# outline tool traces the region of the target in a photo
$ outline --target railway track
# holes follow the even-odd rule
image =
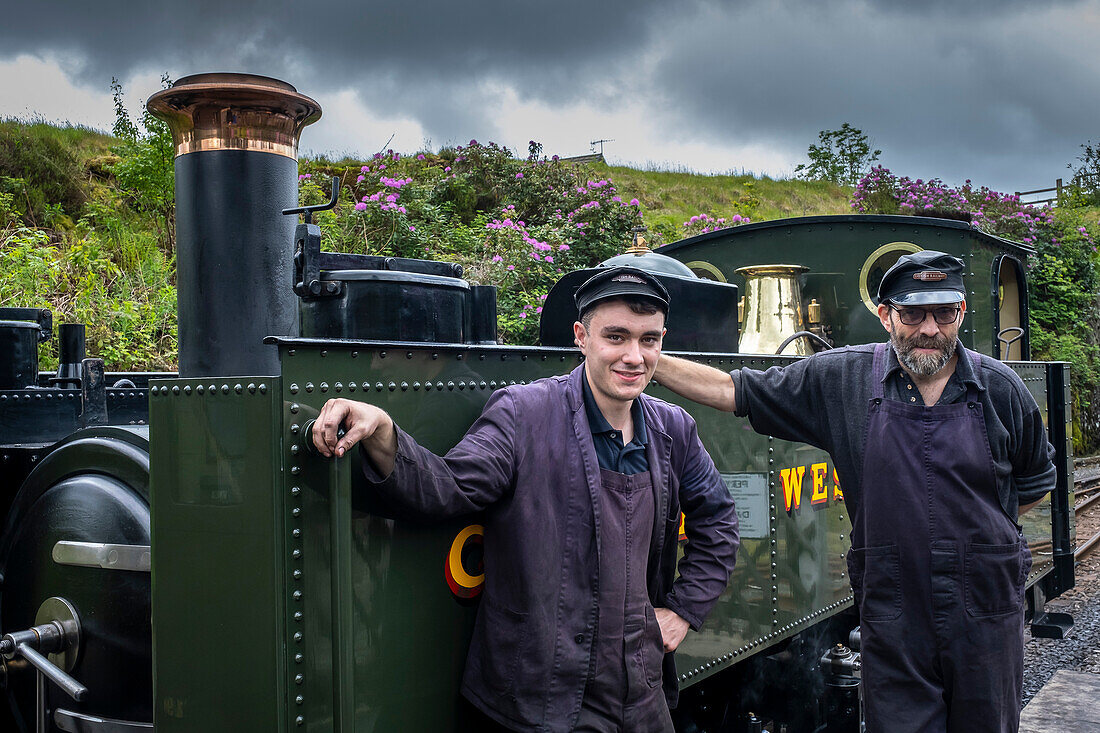
[[[1075,479],[1074,494],[1076,500],[1074,508],[1075,516],[1079,516],[1085,511],[1095,506],[1100,499],[1100,475],[1089,475],[1079,481]],[[1082,544],[1078,545],[1074,552],[1075,561],[1079,561],[1091,552],[1095,550],[1100,543],[1100,530]]]

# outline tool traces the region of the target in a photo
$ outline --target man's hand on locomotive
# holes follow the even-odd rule
[[[392,473],[397,447],[397,440],[394,422],[387,413],[376,406],[347,399],[337,398],[325,403],[314,423],[312,431],[313,444],[319,453],[326,457],[341,457],[357,443],[361,441],[369,459],[382,476]],[[342,425],[345,431],[343,435],[338,434]]]

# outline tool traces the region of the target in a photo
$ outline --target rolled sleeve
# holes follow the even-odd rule
[[[1026,400],[1021,397],[1021,422],[1017,449],[1012,457],[1013,477],[1019,505],[1027,505],[1038,501],[1055,488],[1057,477],[1056,469],[1053,463],[1055,452],[1048,439],[1041,415],[1030,394],[1025,392]]]
[[[748,418],[755,431],[786,440],[802,442],[820,447],[829,430],[820,421],[821,411],[818,407],[826,402],[820,388],[819,359],[811,357],[780,367],[772,367],[764,371],[742,369],[731,372],[735,390],[736,415]]]

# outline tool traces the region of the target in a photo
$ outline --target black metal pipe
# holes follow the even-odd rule
[[[151,97],[147,108],[170,125],[176,149],[175,167],[179,368],[181,377],[262,375],[278,373],[277,347],[263,344],[264,336],[298,336],[297,301],[291,289],[294,219],[280,215],[283,209],[297,206],[297,145],[302,128],[320,117],[320,106],[284,82],[260,76],[237,74],[205,74],[186,77]]]
[[[38,385],[38,347],[40,330],[37,324],[21,321],[0,321],[0,390],[17,390]]]
[[[81,363],[86,357],[86,337],[84,324],[61,324],[58,329],[59,335],[59,363],[53,384],[58,387],[65,388],[78,388],[80,383]]]

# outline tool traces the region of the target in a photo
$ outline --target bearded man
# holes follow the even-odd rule
[[[1036,403],[1017,374],[997,360],[964,349],[957,337],[966,310],[963,261],[942,252],[925,251],[902,257],[884,276],[877,295],[878,314],[890,342],[841,348],[766,371],[743,369],[728,373],[665,356],[654,375],[661,384],[690,399],[748,417],[756,432],[820,447],[832,455],[853,526],[847,565],[861,623],[866,730],[870,733],[1018,731],[1022,683],[1023,590],[1032,560],[1017,519],[1055,486],[1053,455]]]

